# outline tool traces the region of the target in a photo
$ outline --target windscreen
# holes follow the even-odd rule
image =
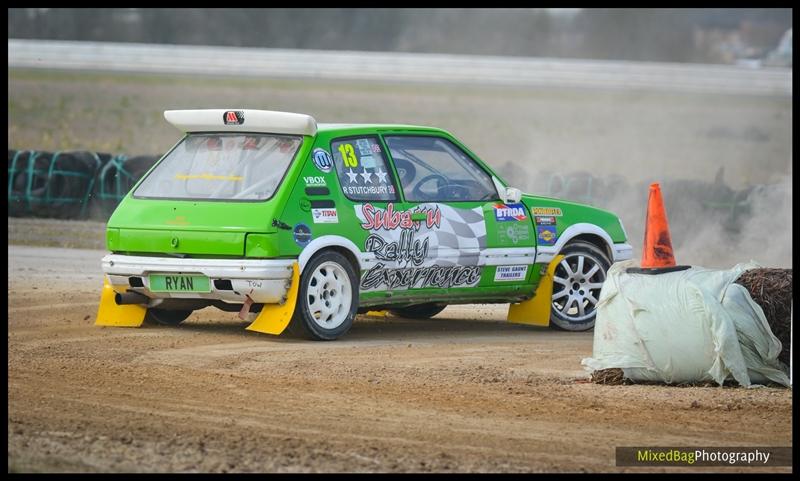
[[[134,192],[134,197],[141,198],[195,199],[202,200],[267,200],[274,194],[302,142],[302,137],[267,134],[245,134],[203,133],[187,135],[149,174]]]

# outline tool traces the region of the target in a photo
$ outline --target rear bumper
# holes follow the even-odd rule
[[[102,269],[115,292],[137,291],[153,299],[197,299],[220,300],[233,303],[243,303],[248,296],[256,303],[282,303],[291,284],[293,259],[269,260],[243,259],[209,259],[133,256],[117,254],[108,254],[102,260]],[[211,291],[206,293],[194,293],[154,292],[150,290],[149,274],[185,274],[202,275],[208,277]],[[131,277],[137,278],[131,283]]]

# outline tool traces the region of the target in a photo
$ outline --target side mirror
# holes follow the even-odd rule
[[[518,203],[521,199],[521,191],[516,188],[503,186],[501,182],[494,176],[492,176],[492,180],[497,191],[498,195],[504,203]]]
[[[522,194],[520,189],[515,188],[511,187],[507,187],[505,190],[505,196],[504,203],[519,203],[521,199]]]

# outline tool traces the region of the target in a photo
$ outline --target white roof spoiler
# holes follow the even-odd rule
[[[186,132],[256,132],[315,136],[317,130],[317,124],[313,117],[303,114],[274,111],[238,109],[205,109],[203,110],[168,110],[164,112],[165,119],[181,131]]]

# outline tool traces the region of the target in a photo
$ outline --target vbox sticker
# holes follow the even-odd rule
[[[306,186],[326,186],[326,179],[322,176],[304,176],[303,178]]]

